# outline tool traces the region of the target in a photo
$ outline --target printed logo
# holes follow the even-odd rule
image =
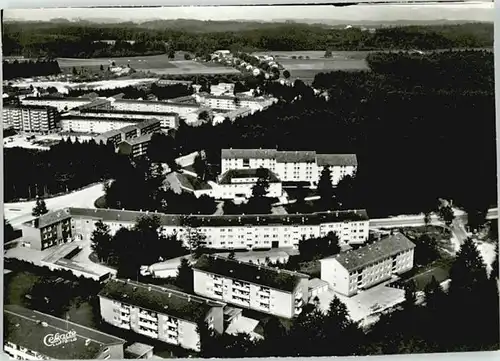
[[[77,341],[76,331],[72,330],[66,333],[62,333],[48,334],[44,337],[43,341],[46,346],[52,347],[61,345],[72,342]]]

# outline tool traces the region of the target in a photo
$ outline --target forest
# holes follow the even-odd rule
[[[16,78],[23,77],[25,78],[35,76],[41,76],[56,75],[61,73],[61,70],[57,61],[55,60],[49,61],[51,60],[43,61],[45,60],[29,61],[18,61],[16,60],[12,62],[3,61],[3,80],[10,80]]]
[[[493,24],[485,23],[425,26],[403,26],[380,28],[373,33],[355,27],[348,29],[329,28],[324,26],[293,23],[278,23],[257,28],[234,31],[192,32],[189,27],[177,29],[159,28],[147,28],[126,24],[110,26],[101,24],[61,23],[35,23],[9,22],[4,24],[3,45],[4,56],[21,55],[28,57],[72,57],[81,58],[110,57],[159,54],[171,51],[187,51],[199,56],[204,56],[218,49],[229,49],[235,51],[267,50],[271,51],[336,50],[356,51],[365,50],[431,49],[476,48],[493,47]],[[116,40],[115,44],[102,42],[102,39]]]

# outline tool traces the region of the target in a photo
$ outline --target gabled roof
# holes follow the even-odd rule
[[[242,158],[257,159],[255,158],[262,159],[275,159],[277,150],[273,149],[222,149],[221,154],[222,159],[235,159]]]
[[[360,269],[366,266],[405,251],[415,248],[415,244],[402,234],[400,233],[396,233],[372,244],[364,246],[358,249],[342,253],[326,259],[327,260],[332,258],[336,260],[350,272],[356,270]]]
[[[125,340],[101,332],[81,325],[46,314],[28,309],[15,305],[6,305],[4,308],[4,324],[6,331],[4,335],[4,340],[29,349],[53,359],[73,360],[80,359],[96,359],[103,352],[104,348],[111,345],[124,344]],[[69,331],[73,331],[76,333],[74,341],[55,347],[48,346],[43,342],[48,334],[65,334]]]
[[[26,225],[31,226],[37,228],[42,228],[62,221],[71,218],[71,215],[68,208],[67,208],[47,213],[31,221],[23,223]]]
[[[264,168],[261,169],[257,168],[251,169],[233,169],[229,170],[222,175],[219,184],[233,184],[232,181],[234,179],[244,179],[257,178],[260,171],[264,173],[269,183],[279,183],[280,181],[277,176],[273,172],[268,169]],[[256,183],[248,181],[246,182],[238,182],[238,184],[247,183]]]
[[[213,255],[202,255],[193,266],[193,268],[199,270],[237,280],[245,281],[283,291],[292,292],[302,279],[308,279],[310,276],[301,273],[278,269],[268,267],[226,258]]]
[[[316,157],[317,165],[322,167],[325,166],[357,166],[357,158],[355,154],[317,154]]]
[[[276,162],[281,163],[293,163],[314,162],[316,159],[316,151],[276,151]]]
[[[155,285],[146,284],[132,281],[117,279],[111,279],[99,293],[99,296],[129,304],[163,314],[194,322],[198,322],[201,319],[214,307],[224,307],[224,303],[189,294],[172,289]]]

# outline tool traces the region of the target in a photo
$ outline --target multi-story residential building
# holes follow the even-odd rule
[[[132,111],[100,109],[83,109],[85,110],[71,112],[72,114],[80,117],[101,118],[105,118],[109,119],[116,118],[124,121],[128,120],[136,122],[141,122],[141,121],[153,118],[160,120],[162,129],[177,129],[179,125],[179,115],[175,113],[141,112]]]
[[[198,104],[176,103],[171,102],[155,101],[134,100],[122,99],[116,99],[112,104],[113,109],[121,111],[146,112],[165,113],[177,113],[180,117],[184,117],[189,114],[198,110],[200,106]]]
[[[150,120],[145,120],[133,125],[129,125],[125,127],[119,129],[113,130],[103,133],[93,139],[98,143],[102,143],[106,144],[110,142],[116,146],[123,141],[130,140],[137,137],[144,136],[157,132],[161,131],[161,121],[157,119],[148,119]]]
[[[146,155],[148,148],[152,138],[152,133],[135,137],[122,141],[118,146],[120,153],[134,157],[138,157],[141,156]]]
[[[159,218],[162,233],[166,235],[175,235],[187,243],[190,233],[194,230],[198,231],[206,236],[205,247],[219,249],[245,249],[298,248],[299,240],[311,238],[324,237],[330,232],[335,232],[343,243],[356,244],[362,244],[368,239],[369,219],[365,210],[336,211],[306,214],[270,215],[229,215],[217,216],[195,215],[176,215],[153,212],[143,212],[107,209],[65,208],[41,217],[56,218],[52,213],[69,216],[71,226],[70,235],[86,240],[90,239],[91,234],[95,227],[95,223],[100,220],[109,226],[112,234],[122,227],[129,228],[133,227],[138,218],[146,216],[155,216]],[[28,230],[23,229],[23,237],[27,242],[33,238],[33,248],[40,249],[40,238],[42,233],[35,220],[35,225],[29,224]],[[54,240],[63,241],[62,237],[56,238],[61,233],[54,233]],[[41,222],[44,227],[46,222]]]
[[[357,168],[357,159],[355,154],[318,154],[314,151],[278,151],[274,149],[223,149],[221,153],[221,165],[223,173],[231,169],[240,169],[264,167],[269,169],[273,172],[284,182],[308,182],[315,186],[319,180],[324,167],[328,167],[331,172],[332,185],[336,185],[345,175],[353,175]]]
[[[4,350],[12,359],[23,360],[43,360],[58,359],[65,360],[88,359],[100,359],[104,360],[113,359],[123,359],[125,340],[76,323],[15,305],[5,305],[4,310]]]
[[[234,121],[238,118],[240,118],[251,114],[252,112],[251,108],[246,107],[242,107],[232,111],[222,112],[215,113],[213,117],[213,124],[223,123],[225,119],[230,119],[228,120]]]
[[[209,328],[219,333],[223,333],[223,311],[225,304],[163,287],[118,279],[113,279],[108,282],[99,294],[101,315],[104,321],[114,326],[132,331],[163,342],[180,346],[184,348],[199,351],[200,347],[200,339],[198,325],[205,322]]]
[[[203,92],[195,95],[196,100],[202,105],[217,110],[224,110],[233,111],[239,108],[250,108],[252,113],[258,111],[265,109],[273,104],[277,100],[273,98],[261,97],[235,96],[231,95],[213,95]]]
[[[78,115],[70,115],[64,116],[61,117],[61,126],[62,130],[68,132],[85,133],[100,134],[119,129],[130,125],[134,125],[140,122],[140,120],[123,118],[86,117],[82,117]]]
[[[49,106],[56,107],[59,112],[66,111],[91,103],[94,99],[86,98],[67,98],[45,97],[27,97],[21,100],[23,105],[28,105]]]
[[[403,235],[399,233],[396,233],[372,244],[327,258],[321,260],[321,279],[329,283],[330,287],[335,291],[346,296],[352,296],[358,293],[358,291],[365,289],[389,279],[396,274],[401,274],[410,270],[413,268],[415,244]]]
[[[111,102],[109,99],[105,99],[101,98],[97,99],[95,97],[99,95],[97,94],[90,94],[92,95],[85,97],[93,100],[89,103],[75,108],[75,110],[82,112],[82,111],[91,110],[110,110],[111,108]]]
[[[309,276],[302,274],[239,261],[213,255],[202,255],[193,266],[194,284],[194,292],[200,295],[220,300],[238,306],[290,319],[302,313],[302,307],[308,300],[308,280]]]
[[[59,125],[59,114],[56,108],[48,106],[19,106],[3,105],[2,114],[4,126],[9,125],[15,130],[25,132],[46,134],[55,131]]]
[[[229,170],[220,177],[218,185],[214,190],[213,195],[216,198],[223,199],[250,198],[252,194],[252,190],[259,178],[259,172],[263,172],[269,184],[267,197],[277,198],[282,195],[282,183],[274,173],[265,168],[258,168],[256,169],[237,169]]]
[[[24,245],[37,250],[43,250],[59,244],[64,243],[72,239],[71,222],[72,217],[69,209],[66,208],[43,215],[21,225]]]

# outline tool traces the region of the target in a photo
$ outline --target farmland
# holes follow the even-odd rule
[[[124,67],[128,65],[132,68],[139,71],[150,72],[161,75],[201,74],[226,74],[239,73],[236,69],[213,63],[206,64],[190,60],[185,60],[181,57],[177,56],[172,60],[168,59],[166,54],[161,55],[134,57],[104,58],[81,59],[75,58],[57,58],[60,68],[64,71],[71,71],[72,67],[80,68],[82,67],[96,71],[99,70],[100,66],[107,67],[113,62],[118,66]]]
[[[288,51],[284,52],[276,51],[278,52],[255,53],[255,55],[273,55],[281,65],[291,73],[291,80],[299,79],[311,83],[317,73],[339,70],[349,71],[364,70],[368,69],[365,59],[369,52],[365,51],[338,51],[332,52],[332,57],[328,58],[324,57],[325,51]]]

